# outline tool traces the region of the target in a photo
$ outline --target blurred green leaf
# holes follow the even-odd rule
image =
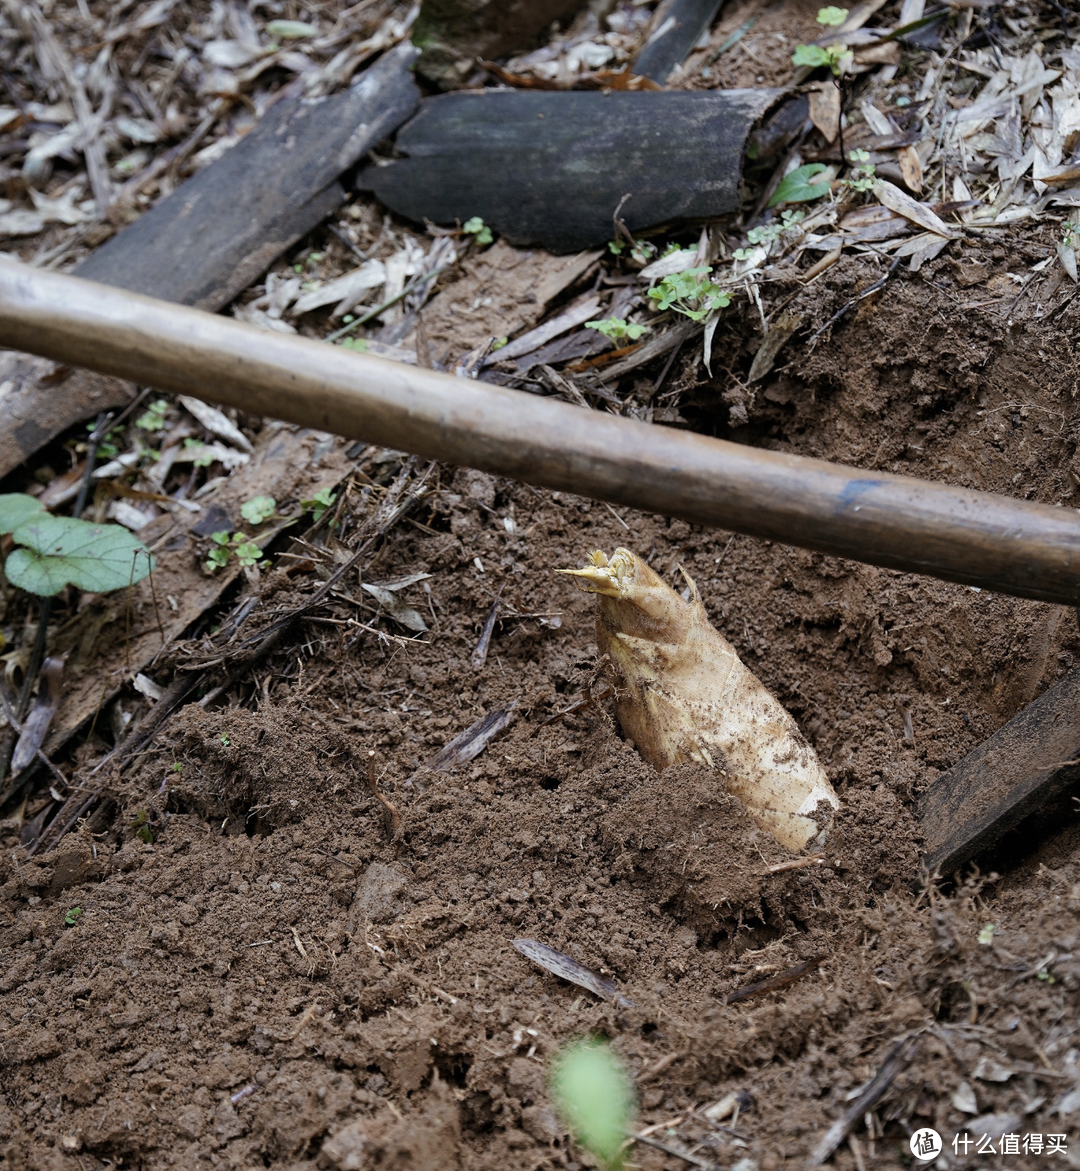
[[[556,1060],[552,1081],[552,1091],[561,1116],[579,1143],[599,1159],[604,1166],[612,1171],[622,1166],[624,1158],[624,1145],[634,1113],[634,1094],[630,1078],[621,1062],[606,1042],[595,1037],[569,1045]]]

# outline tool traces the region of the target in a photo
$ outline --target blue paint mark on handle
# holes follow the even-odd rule
[[[845,505],[853,503],[865,493],[881,485],[882,481],[875,479],[858,479],[847,482],[840,495],[840,500]]]

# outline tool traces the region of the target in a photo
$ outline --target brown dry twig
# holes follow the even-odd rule
[[[820,955],[809,958],[776,975],[761,980],[730,993],[725,999],[725,1003],[730,1004],[786,987],[817,969],[826,957]]]
[[[818,1167],[831,1157],[854,1125],[879,1102],[896,1078],[913,1060],[921,1043],[921,1034],[903,1036],[893,1044],[874,1077],[834,1124],[825,1132],[805,1164],[808,1169]]]
[[[375,774],[375,750],[369,750],[367,779],[369,788],[374,796],[380,803],[387,816],[388,827],[391,833],[391,840],[396,842],[402,837],[403,827],[400,815],[395,805],[391,802],[380,792]]]

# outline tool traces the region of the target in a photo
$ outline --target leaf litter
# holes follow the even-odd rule
[[[160,436],[122,422],[90,506],[147,508],[155,575],[109,604],[72,591],[51,621],[49,643],[69,656],[36,778],[4,805],[6,1098],[0,1128],[9,1158],[169,1164],[217,1147],[230,1162],[345,1167],[361,1145],[429,1166],[507,1166],[523,1156],[572,1162],[540,1065],[582,1032],[606,1032],[641,1085],[641,1121],[707,1162],[761,1169],[799,1164],[831,1145],[837,1165],[889,1165],[916,1125],[993,1134],[1066,1132],[1075,1106],[1076,888],[1073,810],[1067,807],[944,892],[910,893],[919,857],[909,798],[1079,660],[1080,646],[1067,614],[630,513],[445,468],[367,552],[375,563],[309,603],[350,559],[405,468],[400,457],[223,414],[228,427],[170,405]],[[442,369],[487,346],[483,377],[588,406],[802,452],[1076,506],[1073,368],[1079,63],[1055,5],[967,8],[889,41],[923,6],[878,5],[848,34],[855,63],[834,137],[805,126],[762,137],[742,214],[581,257],[551,257],[396,220],[359,196],[240,299],[237,317],[353,345]],[[0,231],[25,260],[64,267],[232,145],[281,92],[330,93],[407,29],[408,7],[374,3],[281,14],[261,5],[163,3],[115,9],[5,4],[2,43],[20,47],[10,74],[20,101],[4,110]],[[656,566],[688,564],[714,623],[797,718],[843,800],[823,864],[796,868],[698,765],[656,775],[616,733],[608,703],[581,702],[597,665],[588,605],[547,573],[577,558],[582,544],[633,544]],[[789,83],[795,47],[821,38],[813,13],[731,4],[668,84],[682,88]],[[617,4],[604,18],[590,12],[500,69],[568,86],[630,66],[655,14],[651,5]],[[512,947],[524,935],[618,981],[634,1005],[595,1004],[537,974]],[[649,290],[695,266],[732,299],[710,323],[652,308]],[[83,453],[70,437],[15,474],[6,491],[53,484],[59,502]],[[265,543],[269,564],[200,571],[210,534],[225,528]],[[7,597],[2,628],[9,687],[21,687],[35,619]],[[377,918],[344,930],[358,882],[381,866],[398,892]],[[580,323],[544,334],[575,302],[647,330],[629,347]],[[364,778],[371,750],[401,826],[388,837]],[[264,540],[240,508],[271,495],[288,524]],[[801,167],[815,198],[766,204]],[[398,600],[429,628],[408,631],[365,583]],[[640,1166],[671,1166],[663,1150],[636,1148]],[[731,1127],[707,1103],[745,1101]],[[318,520],[300,501],[337,493]],[[96,1013],[110,1016],[110,1047],[99,1042]],[[535,349],[499,355],[536,329]],[[832,109],[836,85],[813,82]]]

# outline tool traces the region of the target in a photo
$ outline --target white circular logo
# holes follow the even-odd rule
[[[928,1162],[934,1160],[941,1154],[943,1146],[941,1136],[937,1131],[930,1128],[923,1128],[912,1134],[909,1144],[912,1155],[920,1162]]]

